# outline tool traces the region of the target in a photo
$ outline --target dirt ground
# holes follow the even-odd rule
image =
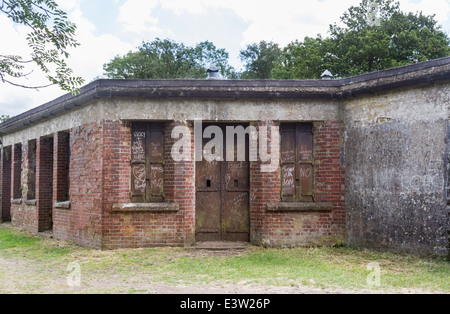
[[[360,291],[338,290],[329,290],[313,289],[299,286],[283,287],[277,287],[248,284],[244,282],[235,284],[230,284],[218,282],[211,284],[179,285],[169,285],[156,282],[145,276],[136,276],[132,278],[125,278],[115,275],[109,275],[106,273],[99,273],[93,276],[86,278],[81,277],[81,285],[78,287],[72,287],[68,285],[67,274],[59,270],[51,269],[43,270],[28,262],[15,259],[7,259],[0,257],[0,262],[2,274],[0,276],[0,293],[4,294],[17,293],[35,293],[39,294],[68,293],[131,293],[154,294],[335,294],[358,293],[380,293],[380,291],[372,291],[368,290]],[[205,255],[217,254],[223,256],[224,251],[203,251]]]
[[[109,254],[113,255],[118,253],[108,251],[85,253],[81,250],[75,250],[75,256],[71,255],[66,259],[46,260],[20,254],[10,256],[6,255],[0,256],[0,294],[14,294],[18,293],[33,294],[104,294],[112,293],[127,294],[131,293],[148,294],[280,294],[369,294],[392,293],[431,293],[429,292],[410,289],[397,291],[367,290],[324,289],[307,287],[296,284],[289,286],[270,286],[243,281],[235,283],[221,282],[200,283],[196,282],[185,284],[166,282],[161,282],[158,276],[149,272],[143,273],[136,271],[117,272],[104,267],[92,268],[86,273],[80,270],[80,284],[71,285],[73,270],[69,268],[66,261],[75,260],[91,259],[101,263],[103,257],[108,258]],[[202,243],[207,248],[181,250],[176,253],[182,257],[190,257],[194,258],[235,256],[248,253],[252,248],[245,245],[238,245],[239,249],[229,249],[222,247],[214,247],[215,243]],[[46,242],[49,247],[69,247],[74,246],[63,241],[48,239]],[[153,263],[161,263],[167,260],[160,260]]]

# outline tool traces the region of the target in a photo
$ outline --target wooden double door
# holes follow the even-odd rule
[[[227,149],[233,149],[233,147],[227,147],[226,132],[226,126],[237,126],[239,125],[217,125],[223,131],[223,143],[222,147],[212,149],[223,149],[223,159],[220,161],[209,161],[204,157],[202,161],[196,161],[196,241],[242,241],[249,242],[250,236],[249,197],[250,175],[249,148],[248,136],[245,137],[245,142],[238,140],[235,135],[234,144],[234,161],[227,160]],[[238,161],[237,154],[237,151],[245,150],[245,161]],[[212,139],[203,139],[203,148]],[[241,125],[244,129],[249,125]],[[204,129],[208,127],[208,125],[204,125]]]

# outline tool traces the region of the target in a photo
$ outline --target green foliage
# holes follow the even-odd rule
[[[10,119],[11,117],[8,115],[1,115],[0,118],[0,123],[2,123]]]
[[[272,71],[276,65],[276,62],[280,60],[282,55],[282,52],[278,45],[272,42],[261,41],[259,44],[248,45],[245,50],[240,51],[240,55],[241,61],[245,62],[245,70],[242,74],[243,79],[272,79]]]
[[[32,51],[30,58],[26,59],[22,56],[14,55],[0,55],[0,80],[5,83],[26,88],[41,88],[53,85],[59,85],[62,89],[75,93],[84,80],[79,77],[72,77],[73,71],[66,65],[66,60],[69,56],[68,49],[79,45],[74,38],[76,29],[76,25],[69,21],[65,12],[59,9],[57,3],[52,0],[2,0],[0,4],[0,12],[4,13],[9,19],[18,24],[26,26],[30,30],[26,38],[28,45]],[[38,66],[41,71],[46,74],[49,84],[44,86],[28,86],[18,83],[19,79],[26,78],[30,73],[26,66],[33,63]]]
[[[194,47],[187,46],[182,43],[178,43],[169,39],[162,40],[158,38],[151,42],[143,42],[136,52],[130,52],[124,56],[117,56],[103,67],[106,77],[116,79],[198,79],[207,78],[206,70],[212,62],[222,70],[222,75],[228,78],[235,76],[235,71],[228,63],[229,54],[223,49],[217,49],[213,43],[206,41],[198,44]]]
[[[450,40],[447,34],[438,26],[434,16],[427,16],[420,13],[405,13],[400,10],[399,3],[392,0],[362,0],[359,6],[352,6],[341,17],[342,27],[336,24],[330,25],[329,37],[323,38],[319,35],[315,38],[307,37],[302,41],[292,42],[283,49],[273,42],[262,41],[248,46],[239,53],[245,70],[239,74],[228,64],[228,54],[225,50],[216,48],[212,43],[207,41],[192,47],[166,39],[143,43],[137,52],[131,52],[122,57],[118,56],[104,65],[105,75],[110,78],[123,79],[167,79],[206,78],[205,70],[212,62],[220,67],[223,77],[230,79],[319,79],[324,70],[329,70],[337,77],[346,77],[448,56],[450,55]]]
[[[281,57],[281,61],[276,62],[271,74],[274,79],[319,79],[321,74],[328,68],[327,61],[325,57],[330,44],[330,39],[323,39],[319,36],[315,38],[306,37],[302,43],[297,41],[290,44],[284,49]]]
[[[330,36],[324,39],[319,36],[315,38],[306,37],[303,42],[296,41],[288,45],[283,51],[282,57],[276,64],[272,72],[272,77],[278,79],[318,79],[323,71],[329,69],[336,77],[346,77],[415,63],[448,56],[450,55],[450,40],[447,34],[438,26],[434,16],[426,16],[421,13],[405,13],[400,10],[399,3],[392,0],[363,0],[359,6],[353,6],[341,17],[342,27],[336,24],[330,25]],[[372,11],[375,6],[377,12]]]

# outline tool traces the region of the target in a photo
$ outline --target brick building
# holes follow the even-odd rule
[[[449,217],[447,209],[450,71],[450,57],[346,79],[299,81],[169,80],[99,80],[82,88],[80,94],[64,96],[0,124],[1,150],[1,219],[36,233],[52,230],[55,238],[73,241],[81,245],[101,249],[159,246],[189,246],[199,241],[245,241],[258,245],[282,247],[344,243],[351,245],[447,254]],[[222,157],[211,161],[200,157],[203,152]],[[182,159],[174,159],[174,152],[184,154]],[[244,129],[244,138],[235,135]]]

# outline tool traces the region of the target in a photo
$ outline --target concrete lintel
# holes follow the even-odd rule
[[[15,204],[18,205],[22,204],[22,199],[11,199],[11,204]]]
[[[333,207],[332,203],[316,203],[310,202],[300,203],[296,203],[281,202],[277,203],[267,203],[267,211],[276,212],[305,212],[326,211],[332,211]]]
[[[25,205],[30,206],[35,206],[37,205],[37,201],[35,200],[26,200],[25,203]]]
[[[55,202],[54,206],[56,207],[54,208],[61,209],[70,209],[71,205],[71,202],[70,201],[67,201],[63,202]]]
[[[124,204],[114,204],[112,210],[114,212],[175,212],[179,211],[179,203],[126,203]]]

